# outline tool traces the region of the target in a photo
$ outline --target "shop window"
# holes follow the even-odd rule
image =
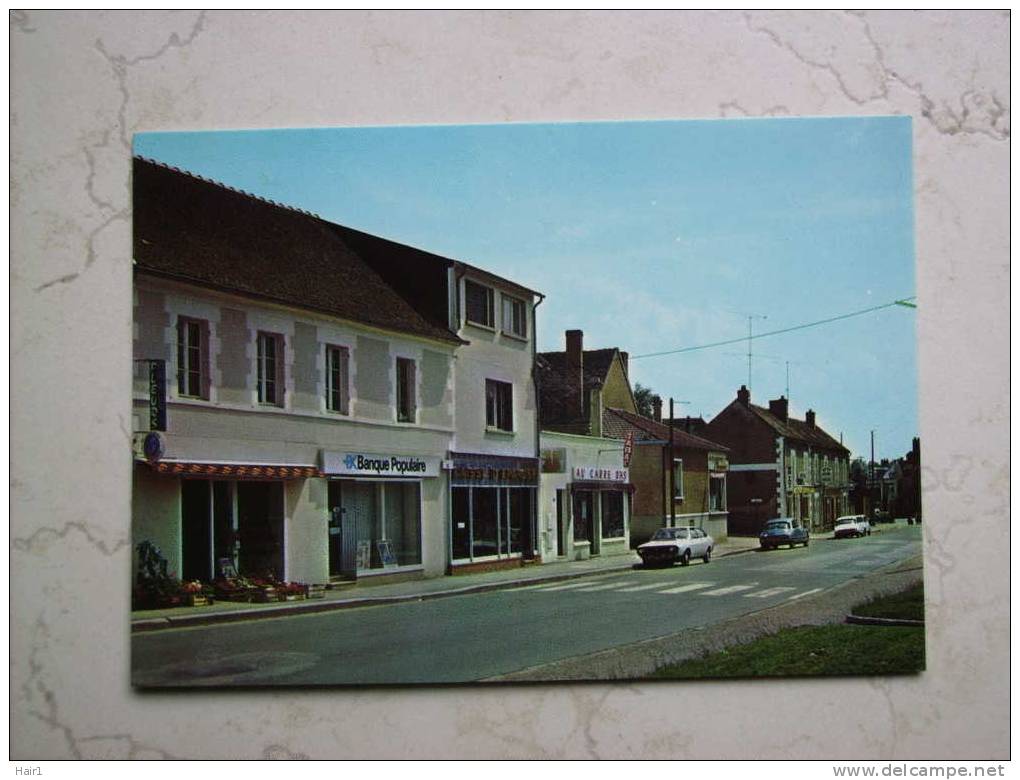
[[[533,488],[477,487],[458,486],[451,489],[451,553],[454,560],[468,560],[519,555],[530,549],[531,522],[533,511],[534,492]]]
[[[279,334],[259,332],[257,339],[257,395],[259,404],[283,406],[283,337]]]
[[[709,507],[710,511],[724,511],[726,508],[726,488],[725,477],[714,477],[710,477],[709,488]]]
[[[344,480],[331,483],[331,504],[340,506],[341,523],[354,523],[356,540],[355,566],[358,572],[421,565],[421,526],[420,485],[416,483],[394,482],[390,483]],[[339,485],[337,496],[333,485]]]
[[[490,328],[495,328],[494,313],[494,293],[493,289],[469,280],[465,280],[466,320],[470,323]]]
[[[509,432],[513,430],[513,403],[512,384],[490,379],[486,379],[486,427]]]
[[[415,385],[415,363],[412,359],[404,358],[396,358],[397,399],[397,422],[415,422],[416,412]]]
[[[331,346],[326,346],[326,405],[328,410],[342,414],[349,414],[349,355],[347,347]]]
[[[625,534],[624,513],[624,501],[622,491],[602,491],[601,496],[601,513],[602,539],[608,539],[624,538]]]
[[[502,306],[502,331],[523,339],[527,337],[526,306],[524,301],[502,294],[501,298]]]
[[[470,519],[470,488],[462,487],[453,487],[452,492],[452,511],[451,515],[452,523],[451,533],[452,537],[452,557],[455,561],[471,558]]]
[[[673,464],[673,491],[675,500],[683,500],[684,496],[683,473],[683,464],[682,459],[674,459]]]
[[[207,338],[207,324],[203,321],[181,317],[177,323],[177,374],[178,394],[183,397],[208,399]]]

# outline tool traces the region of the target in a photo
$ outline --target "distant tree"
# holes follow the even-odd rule
[[[633,393],[637,409],[637,413],[645,417],[652,418],[654,413],[653,409],[652,400],[655,396],[654,392],[651,388],[644,386],[638,382],[633,386]]]

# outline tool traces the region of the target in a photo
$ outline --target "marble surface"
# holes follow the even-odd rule
[[[188,757],[701,757],[1001,758],[1008,755],[1008,159],[1009,149],[1008,14],[1004,12],[441,13],[11,12],[11,758]],[[404,123],[891,113],[914,116],[922,437],[924,444],[928,599],[928,672],[916,678],[379,690],[135,694],[128,679],[129,481],[129,373],[131,321],[129,142],[141,130]]]

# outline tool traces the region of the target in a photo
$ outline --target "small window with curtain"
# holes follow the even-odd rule
[[[177,323],[177,378],[178,396],[208,399],[207,341],[207,324],[203,321],[181,317]]]
[[[283,370],[283,339],[281,335],[272,333],[259,332],[257,339],[257,396],[259,404],[278,406],[283,406],[284,393]]]
[[[329,411],[345,415],[349,414],[349,353],[346,347],[327,345],[326,350],[326,406]]]
[[[496,380],[486,379],[486,427],[508,432],[513,432],[513,389],[511,383],[503,382]]]
[[[524,301],[502,294],[501,298],[502,306],[502,330],[506,333],[522,339],[527,339],[526,305]]]
[[[415,362],[411,359],[397,357],[396,362],[397,400],[397,421],[412,423],[416,420],[415,379]]]
[[[683,474],[683,463],[682,459],[674,459],[673,464],[673,491],[675,500],[682,500],[684,497]]]
[[[466,319],[469,323],[489,328],[495,328],[494,305],[494,293],[493,289],[469,280],[465,280]]]

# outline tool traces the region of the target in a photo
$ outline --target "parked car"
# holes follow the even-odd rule
[[[871,526],[867,517],[863,515],[853,515],[836,518],[834,528],[834,539],[865,536],[871,534]]]
[[[777,548],[782,545],[789,545],[791,548],[797,544],[802,544],[806,547],[809,543],[809,532],[797,519],[787,517],[774,519],[767,522],[764,528],[759,535],[760,547],[764,550]]]
[[[693,557],[699,557],[706,563],[710,562],[715,543],[713,538],[702,529],[694,527],[665,527],[657,530],[650,541],[638,546],[637,551],[645,566],[660,565],[672,566],[676,562],[686,566]]]

